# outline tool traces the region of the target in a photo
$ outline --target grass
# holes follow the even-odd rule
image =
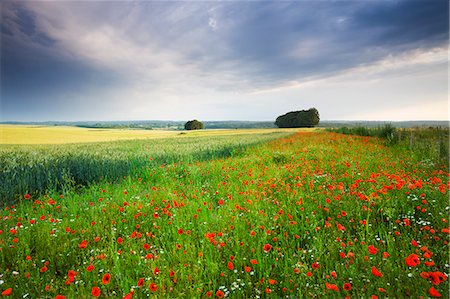
[[[118,183],[99,182],[76,192],[69,190],[23,199],[17,205],[4,208],[0,213],[0,262],[1,280],[0,291],[10,293],[15,297],[54,298],[59,294],[68,298],[98,296],[104,298],[130,296],[134,298],[206,298],[210,297],[247,298],[313,297],[324,298],[414,297],[449,296],[448,266],[448,209],[449,175],[446,167],[422,163],[407,151],[398,151],[386,146],[381,139],[323,132],[302,132],[245,149],[238,154],[207,161],[180,161],[154,167],[145,167]]]
[[[191,132],[175,137],[139,140],[123,140],[111,142],[93,143],[82,143],[59,145],[6,145],[0,146],[0,194],[1,202],[11,203],[16,199],[17,195],[42,193],[52,189],[58,190],[88,185],[90,183],[101,180],[110,181],[116,181],[144,167],[153,167],[168,163],[184,161],[189,162],[206,160],[228,156],[249,146],[287,135],[291,131],[255,130],[222,130],[218,131]]]
[[[376,137],[385,140],[386,144],[401,151],[406,148],[413,155],[424,163],[437,163],[441,165],[449,165],[449,157],[450,134],[449,127],[427,127],[406,129],[402,128],[396,128],[390,124],[386,124],[376,128],[368,128],[363,126],[359,126],[351,128],[345,127],[330,129],[328,131],[345,134]]]

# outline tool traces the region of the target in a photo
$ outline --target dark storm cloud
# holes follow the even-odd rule
[[[234,21],[233,26],[225,36],[231,52],[225,58],[238,59],[241,64],[252,66],[246,75],[256,79],[259,77],[261,84],[279,83],[288,80],[300,80],[325,76],[363,64],[369,64],[388,56],[412,50],[425,50],[445,46],[448,41],[448,1],[437,1],[401,1],[329,2],[325,1],[313,2],[302,1],[290,3],[249,3],[230,14],[223,14],[223,18],[231,17]]]
[[[123,98],[138,107],[171,106],[162,102],[189,96],[215,99],[221,96],[224,103],[231,92],[244,93],[274,90],[280,87],[349,73],[356,68],[373,66],[393,58],[402,60],[409,55],[415,59],[409,64],[426,61],[428,52],[435,54],[448,46],[449,1],[381,0],[377,1],[191,1],[139,1],[135,2],[71,1],[52,2],[30,1],[1,1],[1,40],[2,114],[12,115],[22,107],[40,107],[44,110],[53,104],[61,105],[75,99],[81,103],[87,99],[97,103],[104,103],[105,109],[114,109]]]

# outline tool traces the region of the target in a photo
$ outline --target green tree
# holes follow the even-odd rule
[[[193,130],[204,129],[204,124],[201,122],[195,119],[194,120],[188,121],[184,126],[185,130]]]
[[[317,126],[320,120],[320,116],[318,110],[315,108],[311,108],[307,110],[293,111],[280,116],[276,118],[275,125],[281,128],[309,127]]]

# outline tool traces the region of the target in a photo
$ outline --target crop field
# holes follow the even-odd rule
[[[124,140],[147,139],[155,139],[173,137],[204,136],[213,136],[250,134],[261,133],[261,129],[229,130],[208,130],[184,132],[169,130],[150,130],[128,129],[103,129],[75,127],[53,126],[21,125],[0,125],[0,145],[47,144],[87,143]],[[265,132],[280,132],[280,129],[266,129]]]
[[[216,136],[184,136],[177,138],[107,142],[93,144],[6,146],[2,147],[2,175],[13,169],[18,182],[12,180],[2,188],[22,182],[20,194],[0,210],[0,293],[17,298],[348,298],[406,298],[449,297],[449,180],[448,165],[419,159],[408,150],[388,147],[383,139],[321,131],[306,130]],[[47,187],[25,191],[37,177],[47,180]],[[53,178],[59,175],[61,184],[50,187]],[[114,170],[107,174],[108,164]],[[85,173],[96,172],[91,178]]]
[[[168,135],[152,135],[160,138],[129,140],[121,140],[109,142],[61,144],[38,144],[0,145],[0,194],[1,202],[12,202],[20,194],[28,193],[32,194],[81,186],[100,180],[114,181],[140,170],[143,167],[152,167],[164,164],[183,161],[187,162],[198,161],[228,156],[243,149],[248,146],[288,135],[290,131],[270,130],[205,130],[201,132],[183,132],[183,134],[168,131]],[[19,143],[25,142],[27,134],[15,135],[15,140]],[[50,128],[62,136],[67,130],[73,131],[67,128]],[[40,140],[47,140],[48,129],[45,129],[40,136]],[[109,138],[113,135],[108,132],[98,132]],[[133,136],[134,130],[119,130],[120,133],[129,132]],[[78,131],[77,127],[72,129]]]

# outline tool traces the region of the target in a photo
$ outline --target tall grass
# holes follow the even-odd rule
[[[406,150],[401,151],[385,146],[383,139],[352,136],[311,130],[256,146],[230,158],[191,163],[178,163],[157,167],[142,167],[134,176],[113,184],[103,182],[95,183],[79,192],[51,193],[0,209],[0,292],[15,298],[143,298],[422,298],[436,297],[449,298],[449,239],[448,172],[442,168],[425,166]],[[199,138],[192,142],[201,146],[203,140]]]
[[[390,124],[386,124],[376,128],[368,128],[363,126],[351,127],[353,128],[345,127],[331,129],[327,129],[330,131],[345,134],[375,137],[385,139],[386,144],[400,149],[407,149],[416,157],[426,163],[448,165],[449,163],[449,127],[443,127],[413,128],[409,129],[401,128],[396,128]]]
[[[7,203],[26,193],[33,194],[41,193],[50,190],[58,190],[88,184],[99,180],[116,181],[124,176],[128,175],[143,167],[149,167],[181,161],[188,162],[205,160],[226,157],[247,147],[285,136],[290,133],[265,133],[259,134],[220,136],[190,137],[146,140],[133,140],[99,143],[56,145],[28,145],[0,146],[0,194],[1,202]]]

